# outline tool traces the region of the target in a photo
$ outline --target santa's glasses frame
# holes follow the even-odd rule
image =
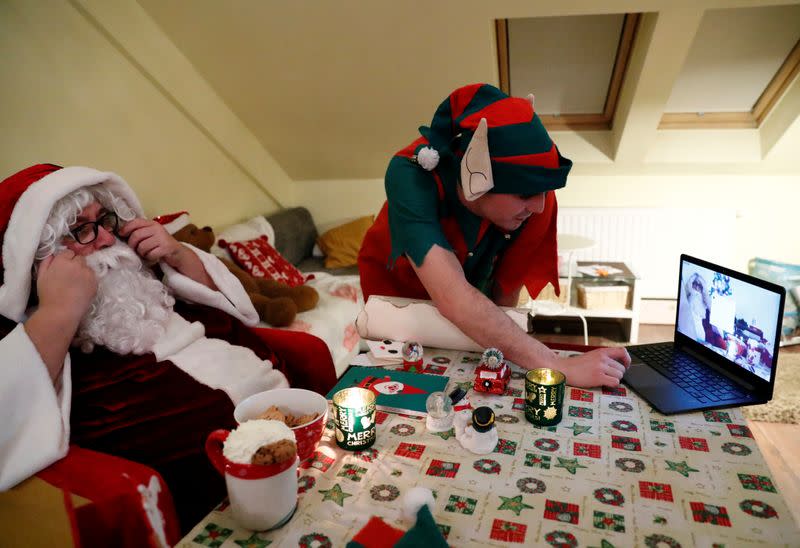
[[[91,243],[98,237],[99,229],[102,226],[108,233],[116,234],[118,227],[119,220],[117,215],[113,210],[105,213],[94,221],[83,223],[69,230],[74,240],[83,245]]]

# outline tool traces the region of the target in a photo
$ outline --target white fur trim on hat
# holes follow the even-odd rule
[[[163,224],[168,233],[172,235],[186,226],[191,222],[189,214],[184,212],[177,217],[171,221]]]
[[[0,289],[0,314],[10,319],[18,322],[23,320],[30,294],[32,280],[31,271],[42,231],[53,207],[58,200],[77,189],[102,183],[107,188],[126,201],[137,216],[143,217],[144,213],[137,197],[128,184],[119,176],[110,172],[102,172],[88,167],[67,167],[53,172],[31,184],[18,200],[11,215],[2,246],[2,261],[4,272],[4,279]]]

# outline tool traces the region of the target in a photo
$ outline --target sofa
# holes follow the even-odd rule
[[[274,246],[284,258],[296,266],[303,272],[311,273],[316,272],[323,272],[339,276],[358,275],[358,269],[356,265],[340,268],[326,268],[324,258],[319,250],[315,253],[316,242],[319,236],[315,223],[309,211],[303,207],[295,207],[279,211],[265,217],[274,230],[275,238]]]
[[[305,284],[316,289],[319,295],[319,302],[314,309],[299,313],[292,324],[279,329],[307,333],[322,339],[329,349],[338,377],[346,370],[353,357],[358,353],[360,340],[354,322],[364,303],[356,266],[341,268],[325,268],[325,258],[314,250],[319,234],[310,212],[305,207],[293,207],[265,216],[258,216],[217,231],[217,243],[211,249],[212,253],[231,260],[227,251],[217,244],[221,239],[230,242],[250,240],[264,235],[283,258],[297,267],[307,278]]]

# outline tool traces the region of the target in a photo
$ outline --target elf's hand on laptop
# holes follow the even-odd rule
[[[631,359],[626,349],[622,347],[596,349],[582,354],[560,359],[564,362],[557,368],[566,374],[566,384],[576,387],[590,388],[600,386],[618,387],[627,367],[631,364]]]

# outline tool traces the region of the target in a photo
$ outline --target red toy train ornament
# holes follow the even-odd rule
[[[473,385],[474,391],[500,395],[506,391],[511,375],[510,367],[506,363],[502,352],[496,348],[488,348],[483,354],[479,365],[475,371],[475,379]]]

